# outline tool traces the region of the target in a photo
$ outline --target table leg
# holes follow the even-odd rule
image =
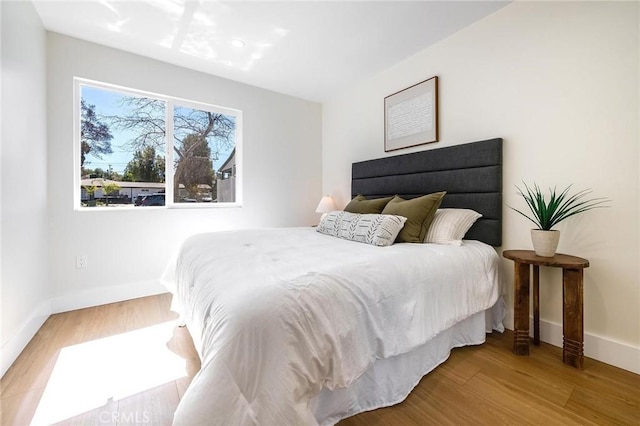
[[[583,341],[584,337],[583,332],[583,269],[563,269],[563,362],[579,369],[583,369]]]
[[[539,265],[533,265],[533,317],[534,339],[534,345],[539,346],[540,344],[540,326],[539,303]]]
[[[514,282],[514,337],[513,352],[517,355],[529,355],[529,278],[530,272],[529,265],[515,261]]]

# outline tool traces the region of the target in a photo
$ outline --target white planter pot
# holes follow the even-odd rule
[[[559,240],[560,232],[556,230],[549,230],[531,229],[531,237],[535,253],[539,256],[546,257],[552,257],[555,255]]]

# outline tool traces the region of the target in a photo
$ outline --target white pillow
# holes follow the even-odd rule
[[[467,209],[438,209],[435,214],[434,218],[427,232],[424,242],[429,243],[456,245],[462,245],[462,239],[466,233],[481,215],[481,214],[473,210]]]
[[[404,225],[406,218],[401,216],[376,214],[359,214],[342,211],[334,211],[326,214],[322,217],[319,224],[316,228],[317,232],[353,241],[366,243],[377,246],[389,246],[394,242],[398,234]]]

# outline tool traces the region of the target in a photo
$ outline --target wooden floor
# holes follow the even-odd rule
[[[129,424],[166,425],[171,424],[172,414],[195,372],[199,369],[199,362],[187,330],[177,327],[175,314],[169,311],[170,296],[165,294],[51,316],[0,382],[0,425],[57,424],[114,425]],[[491,334],[482,346],[454,349],[449,360],[425,377],[404,402],[395,406],[361,414],[340,422],[339,426],[372,425],[480,425],[522,425],[617,424],[640,425],[640,376],[585,358],[585,370],[578,371],[561,363],[561,349],[545,344],[532,348],[530,357],[518,357],[511,353],[512,333]],[[137,388],[136,383],[143,383],[143,375],[147,387]],[[145,348],[151,348],[153,355],[145,354]]]

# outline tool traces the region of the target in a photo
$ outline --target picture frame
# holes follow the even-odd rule
[[[384,133],[384,150],[387,152],[439,141],[438,116],[438,77],[435,76],[390,95],[384,98]]]

